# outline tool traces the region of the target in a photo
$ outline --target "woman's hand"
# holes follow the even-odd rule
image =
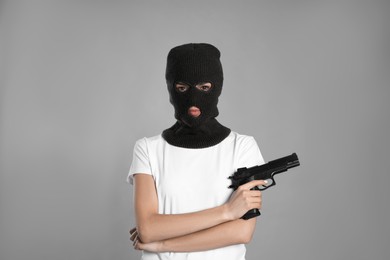
[[[134,228],[130,230],[130,240],[133,241],[133,245],[134,249],[139,250],[143,250],[151,252],[162,252],[162,242],[159,241],[150,243],[142,243],[140,239],[139,238],[138,232],[136,228]]]
[[[227,209],[228,218],[232,220],[238,219],[244,215],[248,211],[255,208],[260,209],[262,204],[262,196],[261,191],[257,190],[249,190],[256,186],[262,185],[266,185],[268,183],[263,180],[255,180],[250,182],[249,182],[238,187],[233,193],[229,200],[225,205]]]

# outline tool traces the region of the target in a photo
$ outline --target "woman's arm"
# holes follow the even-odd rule
[[[151,175],[144,174],[136,174],[134,177],[134,199],[136,222],[139,238],[144,243],[148,243],[166,240],[171,238],[180,237],[202,230],[216,226],[222,223],[237,219],[243,215],[249,210],[253,208],[261,208],[261,191],[250,191],[252,187],[265,184],[265,181],[253,181],[239,187],[233,194],[227,203],[217,207],[197,212],[182,214],[173,214],[169,215],[163,214],[158,214],[158,203],[157,194],[154,181]],[[231,227],[232,223],[225,227]],[[236,223],[243,222],[241,220]]]
[[[149,243],[140,242],[137,236],[137,230],[133,230],[131,240],[134,241],[134,248],[138,250],[142,250],[154,252],[189,252],[202,251],[214,249],[236,244],[245,244],[251,241],[255,228],[256,218],[245,220],[240,219],[224,223],[211,228],[180,237]]]

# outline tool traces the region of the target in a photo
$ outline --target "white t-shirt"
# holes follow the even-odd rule
[[[134,147],[133,159],[127,180],[131,184],[133,180],[133,174],[140,173],[152,175],[156,185],[158,200],[158,214],[177,214],[193,212],[215,207],[227,202],[233,190],[228,188],[232,181],[228,179],[239,167],[249,167],[263,164],[264,161],[255,139],[251,136],[241,135],[232,131],[222,142],[214,146],[198,149],[190,149],[173,146],[166,142],[161,135],[148,138],[143,138],[137,141]],[[244,260],[246,249],[244,243],[221,248],[199,252],[179,253],[170,252],[164,253],[154,253],[143,251],[142,258],[144,260],[216,260],[220,259],[227,260]]]

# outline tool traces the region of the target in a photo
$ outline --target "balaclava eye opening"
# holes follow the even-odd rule
[[[163,132],[163,136],[168,143],[177,146],[189,148],[202,148],[211,146],[217,144],[230,134],[230,130],[218,123],[215,119],[219,113],[217,106],[218,102],[218,98],[221,94],[223,81],[223,74],[219,50],[211,44],[203,43],[192,43],[178,46],[170,50],[167,58],[166,79],[171,104],[174,106],[177,123],[172,127]],[[196,85],[209,82],[212,86],[209,91],[202,91],[195,87]],[[189,114],[189,108],[194,106],[200,109],[200,114],[197,118]],[[189,86],[187,90],[183,92],[178,91],[175,86],[178,83],[183,83]]]

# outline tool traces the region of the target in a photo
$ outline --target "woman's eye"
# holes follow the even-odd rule
[[[181,85],[177,85],[176,87],[177,91],[181,92],[185,92],[188,88],[188,86]]]
[[[198,89],[205,92],[209,91],[211,89],[211,85],[201,85],[197,87],[199,88]]]

